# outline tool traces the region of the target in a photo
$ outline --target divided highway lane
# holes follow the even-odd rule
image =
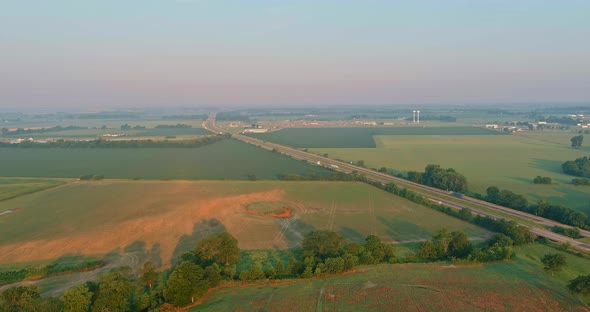
[[[457,197],[451,195],[447,192],[437,189],[378,172],[365,168],[302,151],[297,149],[239,134],[232,134],[233,137],[242,141],[270,150],[275,150],[290,156],[296,159],[305,160],[316,165],[318,161],[323,165],[331,167],[332,169],[347,173],[354,171],[365,174],[366,177],[371,180],[384,183],[395,182],[402,185],[409,185],[438,195],[425,194],[418,191],[421,195],[431,200],[442,203],[450,207],[458,209],[464,208],[464,206],[455,202],[449,201],[448,198],[452,198],[455,201],[462,201],[504,213],[510,215],[526,219],[536,223],[542,227],[534,227],[526,225],[536,234],[558,242],[568,242],[576,247],[590,252],[590,244],[586,244],[542,228],[544,226],[554,226],[569,227],[569,226],[547,219],[501,206],[496,205],[467,196]],[[208,130],[217,133],[226,133],[224,129],[220,128],[215,125],[215,113],[211,113],[207,121],[203,123],[203,127]],[[473,212],[480,215],[491,217],[496,219],[502,217],[469,207]],[[586,237],[590,237],[590,231],[581,230],[581,234]]]

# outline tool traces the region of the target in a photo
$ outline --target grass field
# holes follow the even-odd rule
[[[225,140],[198,148],[100,148],[92,149],[74,148],[70,149],[54,148],[40,148],[36,149],[24,148],[0,148],[0,172],[3,176],[26,177],[78,177],[89,174],[102,175],[108,178],[180,179],[247,179],[249,174],[253,174],[259,179],[277,179],[277,175],[291,173],[307,175],[313,173],[321,175],[328,173],[325,169],[299,161],[234,140]]]
[[[168,265],[177,254],[193,248],[199,238],[225,229],[237,237],[241,249],[260,249],[294,247],[300,243],[303,234],[314,229],[330,229],[341,233],[353,241],[362,241],[366,235],[375,234],[388,241],[413,241],[431,237],[432,233],[444,226],[451,230],[464,229],[471,237],[486,237],[490,233],[474,226],[361,183],[335,182],[199,181],[129,181],[106,180],[95,182],[73,182],[61,187],[0,202],[0,211],[11,209],[16,212],[0,216],[0,263],[28,262],[59,258],[65,255],[91,255],[120,254],[134,246],[144,246],[136,249],[160,258],[163,265]],[[248,214],[245,209],[249,203],[276,202],[286,203],[293,208],[293,217],[284,219]]]
[[[41,179],[19,178],[6,178],[0,177],[0,201],[12,198],[19,196],[36,192],[42,190],[63,184],[67,181],[63,179]]]
[[[559,131],[542,133],[497,136],[375,136],[378,148],[313,148],[311,152],[321,154],[327,153],[330,157],[351,161],[364,160],[366,166],[372,168],[388,167],[403,172],[411,170],[423,171],[427,164],[438,164],[444,167],[451,167],[464,174],[468,179],[470,190],[485,194],[485,190],[488,186],[495,185],[502,189],[508,189],[527,196],[530,201],[546,199],[553,203],[560,204],[590,213],[590,186],[573,186],[570,181],[573,177],[562,173],[561,164],[566,161],[590,154],[590,149],[587,145],[581,149],[572,149],[569,144],[572,133]],[[531,180],[538,175],[551,177],[554,183],[550,185],[534,185]]]
[[[467,126],[455,127],[430,127],[408,126],[406,127],[382,127],[370,128],[360,127],[356,128],[352,127],[348,128],[289,128],[262,134],[249,134],[252,136],[263,140],[277,143],[299,148],[372,148],[377,146],[373,138],[374,135],[390,135],[394,136],[411,135],[450,135],[454,136],[471,135],[498,135],[502,133],[486,129]]]
[[[211,135],[212,133],[200,127],[198,128],[169,128],[149,128],[136,130],[136,129],[127,130],[113,129],[77,129],[57,131],[50,131],[42,133],[34,133],[15,135],[8,135],[0,136],[0,138],[7,139],[27,138],[31,137],[35,139],[53,138],[74,139],[92,139],[107,134],[126,134],[125,138],[139,137],[137,138],[147,137],[185,136]]]
[[[554,277],[543,271],[540,259],[544,254],[560,252],[555,249],[539,244],[516,249],[516,256],[514,261],[472,266],[450,266],[446,263],[418,264],[398,264],[360,267],[356,273],[319,279],[292,281],[237,287],[225,288],[215,291],[198,306],[191,311],[333,311],[588,311],[587,307],[577,298],[568,293],[565,287],[566,282],[580,274],[589,274],[589,260],[576,257],[566,254],[568,266],[564,271],[556,273]]]

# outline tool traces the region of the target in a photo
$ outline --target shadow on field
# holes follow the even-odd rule
[[[310,225],[305,223],[298,219],[294,218],[287,219],[280,219],[281,232],[282,232],[285,238],[288,248],[299,248],[303,240],[303,236],[307,233],[316,230],[316,228]],[[275,248],[279,248],[276,245]]]
[[[181,236],[177,245],[174,251],[171,261],[172,265],[176,265],[179,260],[179,256],[183,253],[195,249],[199,240],[208,236],[221,233],[226,231],[226,227],[216,218],[206,220],[202,220],[201,222],[194,225],[192,235],[185,235]]]
[[[566,160],[561,161],[559,160],[549,160],[545,159],[533,158],[529,165],[534,168],[539,169],[554,173],[563,173],[561,166]],[[531,179],[533,178],[535,177],[531,177]]]
[[[357,231],[351,228],[347,227],[340,227],[339,233],[350,241],[361,244],[365,242],[365,235],[364,235]]]
[[[510,179],[515,181],[524,183],[528,183],[532,184],[533,183],[533,179],[534,177],[527,178],[523,177],[507,177]]]
[[[122,249],[119,248],[115,249],[104,256],[103,260],[107,263],[107,267],[111,268],[120,267],[130,267],[132,274],[137,275],[145,262],[152,261],[156,266],[160,266],[162,263],[160,256],[160,247],[155,245],[149,250],[147,248],[147,244],[143,241],[135,241]]]
[[[377,216],[377,220],[388,227],[390,229],[386,232],[397,241],[417,240],[431,237],[432,233],[425,229],[413,223],[402,220],[396,219],[391,219],[389,220],[381,216]]]

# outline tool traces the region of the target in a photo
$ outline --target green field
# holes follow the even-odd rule
[[[56,186],[60,185],[66,182],[65,180],[61,179],[40,179],[18,178],[6,178],[0,177],[0,201],[35,192]],[[2,212],[0,209],[0,213]]]
[[[467,126],[455,127],[430,127],[409,126],[405,127],[381,127],[367,128],[363,127],[337,128],[289,128],[267,133],[259,134],[250,134],[250,136],[263,140],[299,148],[372,148],[377,146],[372,136],[379,135],[390,135],[394,136],[417,135],[445,135],[452,136],[475,135],[498,135],[502,133],[486,129]]]
[[[165,265],[169,265],[180,252],[192,249],[199,238],[224,229],[236,236],[242,249],[264,249],[297,247],[304,233],[316,229],[336,230],[352,241],[361,242],[368,234],[375,234],[390,242],[417,241],[426,239],[443,226],[451,230],[463,230],[473,238],[489,237],[489,232],[454,218],[361,183],[344,182],[204,181],[135,181],[104,180],[93,182],[73,182],[61,187],[0,202],[0,211],[12,209],[16,212],[0,216],[0,263],[28,262],[55,259],[67,255],[103,255],[112,253],[119,254],[133,246],[144,246],[138,249],[148,252],[157,246],[157,255]],[[284,203],[293,209],[293,217],[283,219],[249,214],[246,209],[250,203]]]
[[[495,185],[502,189],[507,189],[526,196],[532,202],[542,199],[590,213],[590,186],[573,186],[570,181],[573,177],[562,173],[561,164],[566,161],[590,154],[590,147],[586,146],[581,149],[572,149],[569,145],[569,140],[573,134],[565,131],[546,131],[526,134],[495,136],[374,136],[378,148],[314,148],[309,151],[319,154],[327,153],[330,157],[350,161],[364,160],[366,166],[370,168],[388,167],[401,172],[412,170],[423,171],[426,164],[438,164],[444,167],[452,167],[467,177],[470,191],[484,193],[488,186]],[[552,177],[553,185],[534,185],[531,180],[538,175]]]
[[[589,274],[590,260],[577,257],[567,254],[567,267],[553,277],[544,271],[540,259],[544,254],[560,252],[555,249],[539,244],[516,248],[516,256],[514,261],[471,266],[450,266],[446,263],[418,264],[398,264],[360,267],[356,273],[319,279],[272,283],[238,287],[223,288],[213,293],[191,311],[282,311],[286,310],[293,311],[588,311],[587,307],[577,298],[568,293],[565,287],[567,281],[581,274]]]
[[[0,139],[8,140],[13,139],[24,138],[45,139],[49,138],[56,139],[90,139],[99,137],[106,134],[117,135],[125,134],[122,138],[130,139],[128,138],[179,136],[190,136],[211,135],[212,133],[204,129],[200,127],[186,128],[152,128],[138,129],[122,130],[118,128],[112,128],[102,129],[98,128],[80,129],[75,129],[34,133],[3,135],[0,134]]]
[[[3,176],[14,177],[78,177],[89,174],[102,175],[107,178],[179,179],[247,179],[252,173],[258,179],[277,179],[277,175],[292,173],[306,175],[314,173],[322,175],[328,172],[324,169],[234,140],[225,140],[198,148],[97,148],[93,149],[73,148],[0,148],[0,172]]]

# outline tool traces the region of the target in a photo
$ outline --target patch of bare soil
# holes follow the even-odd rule
[[[247,203],[259,201],[281,201],[284,196],[284,190],[280,189],[223,197],[189,196],[183,203],[161,207],[159,213],[142,215],[133,219],[98,226],[69,233],[67,237],[55,239],[41,239],[9,244],[0,245],[0,263],[10,263],[54,259],[69,254],[98,255],[120,250],[136,241],[145,242],[146,249],[150,250],[155,244],[159,244],[164,267],[170,265],[172,256],[180,238],[185,235],[191,235],[196,224],[203,220],[216,219],[224,226],[226,230],[234,235],[241,232],[240,238],[247,240],[250,232],[262,225],[272,229],[280,230],[270,218],[266,225],[257,221],[249,227],[249,221],[244,216],[242,207]],[[269,239],[267,247],[265,242],[257,242],[256,248],[271,248],[276,243]],[[245,247],[240,240],[240,248],[249,248],[247,243]],[[173,194],[164,194],[169,197]]]

